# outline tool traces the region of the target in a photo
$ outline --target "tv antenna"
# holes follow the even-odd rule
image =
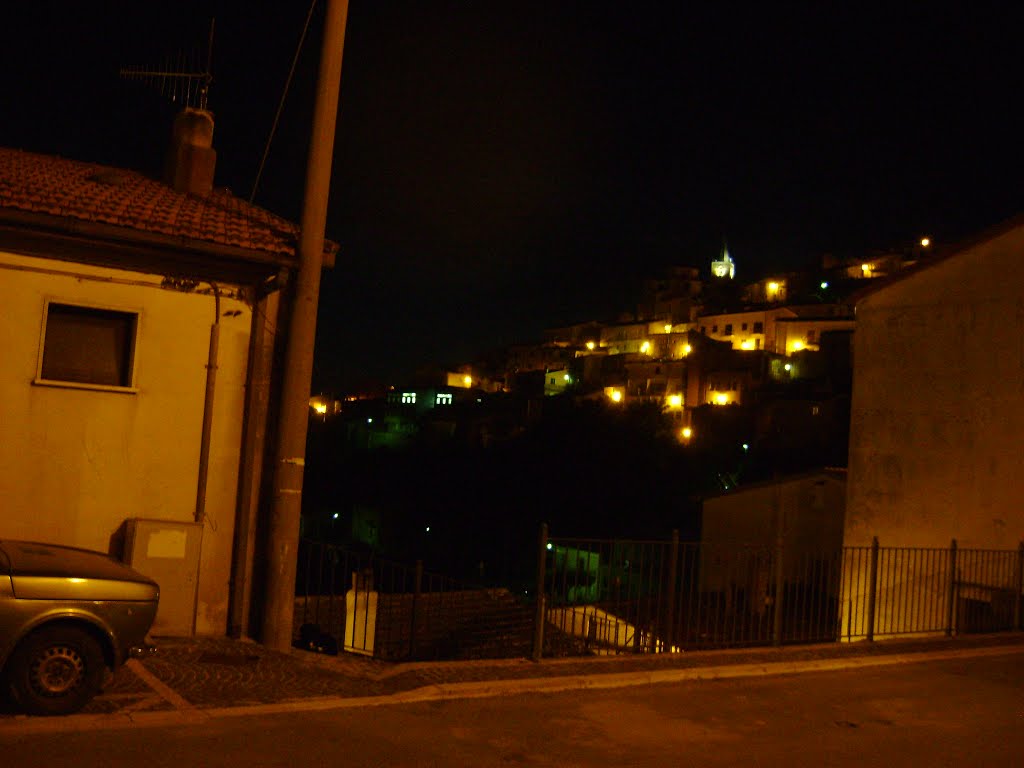
[[[208,91],[212,81],[211,66],[215,19],[211,19],[206,55],[205,66],[202,62],[201,52],[196,48],[187,51],[181,50],[174,56],[165,58],[162,68],[152,68],[141,65],[131,65],[120,70],[120,74],[123,78],[140,82],[158,89],[164,97],[185,107],[207,110]]]

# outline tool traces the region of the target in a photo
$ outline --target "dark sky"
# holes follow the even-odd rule
[[[423,362],[456,362],[503,343],[534,339],[542,327],[609,316],[634,305],[639,280],[675,263],[706,267],[726,237],[741,279],[813,261],[822,254],[894,246],[928,234],[940,242],[954,241],[1022,210],[1021,13],[1011,4],[964,4],[956,15],[946,5],[916,4],[903,10],[841,14],[814,4],[651,3],[351,0],[327,236],[342,244],[338,267],[324,277],[314,389],[336,388],[378,376],[394,382]],[[158,173],[175,109],[154,92],[117,78],[119,66],[161,63],[164,56],[205,41],[210,17],[216,17],[211,106],[216,115],[217,183],[247,198],[309,5],[304,2],[33,2],[5,10],[0,42],[0,144]],[[256,200],[257,204],[298,219],[323,4],[321,0]]]

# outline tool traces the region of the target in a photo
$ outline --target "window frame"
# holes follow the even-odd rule
[[[138,344],[143,313],[140,308],[128,307],[71,299],[52,297],[46,297],[44,301],[37,355],[37,363],[32,385],[39,386],[111,392],[126,394],[137,394]],[[47,333],[50,317],[50,309],[52,305],[104,312],[109,312],[133,316],[134,320],[128,353],[128,386],[43,378],[43,367]]]

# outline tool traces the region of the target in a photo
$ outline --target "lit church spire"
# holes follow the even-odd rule
[[[713,260],[711,266],[712,273],[715,277],[733,279],[735,274],[735,265],[728,251],[727,245],[723,242],[722,256],[720,260]]]

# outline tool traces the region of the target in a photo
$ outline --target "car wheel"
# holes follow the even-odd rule
[[[78,711],[94,697],[101,687],[105,670],[103,652],[97,640],[86,631],[74,626],[54,626],[40,629],[23,640],[11,658],[8,667],[8,678],[15,701],[26,713],[40,715],[61,715]]]

